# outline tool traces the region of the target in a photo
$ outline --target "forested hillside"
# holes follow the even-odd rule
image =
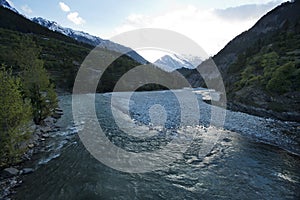
[[[299,92],[300,84],[300,13],[300,1],[298,1],[284,3],[271,11],[261,18],[252,28],[236,37],[230,42],[216,55],[212,58],[221,72],[225,85],[227,94],[228,104],[231,109],[237,110],[257,115],[268,117],[273,117],[286,120],[300,121],[300,90]],[[195,71],[184,72],[194,87],[204,85],[200,75]],[[199,67],[200,68],[206,64],[204,61]]]

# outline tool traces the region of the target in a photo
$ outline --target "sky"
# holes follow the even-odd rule
[[[141,28],[161,28],[174,31],[184,35],[194,41],[203,48],[207,55],[212,56],[217,53],[231,40],[236,36],[252,27],[257,21],[261,17],[269,11],[286,0],[186,0],[86,0],[53,0],[49,1],[33,0],[9,0],[7,1],[21,13],[29,18],[36,17],[42,17],[49,20],[54,21],[63,26],[86,32],[104,39],[109,39],[114,36],[124,32]],[[139,52],[149,60],[153,62],[160,54],[149,53],[145,52]]]

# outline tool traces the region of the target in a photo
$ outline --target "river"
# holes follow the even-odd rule
[[[223,129],[209,126],[212,106],[203,102],[200,95],[196,95],[201,115],[198,122],[183,127],[196,134],[192,142],[182,156],[172,162],[168,163],[166,167],[143,173],[129,173],[112,168],[98,161],[85,147],[78,132],[82,131],[90,116],[83,116],[83,120],[74,123],[72,115],[72,95],[60,96],[60,106],[64,111],[64,116],[58,121],[61,131],[51,133],[51,138],[46,141],[43,147],[42,152],[34,157],[34,161],[28,162],[27,166],[35,169],[34,173],[23,176],[24,184],[18,188],[14,198],[23,200],[30,199],[152,199],[300,199],[300,156],[299,137],[295,137],[299,132],[300,123],[286,122],[258,117],[238,112],[227,111]],[[144,138],[132,139],[133,135],[128,136],[121,131],[113,121],[110,105],[112,93],[102,94],[97,94],[95,106],[99,123],[112,143],[125,150],[135,152],[154,151],[170,142],[182,128],[180,124],[180,116],[182,112],[173,93],[168,91],[161,91],[157,92],[135,92],[130,101],[130,113],[127,117],[132,120],[139,130],[137,134],[153,132],[151,139]],[[214,145],[210,151],[200,156],[199,151],[207,136],[216,137]],[[160,117],[167,121],[164,125],[160,121],[155,122],[155,117]],[[118,99],[117,107],[122,107],[122,92]],[[157,109],[161,115],[155,116],[155,112],[149,113],[149,109]],[[165,112],[161,112],[161,106],[165,108]]]

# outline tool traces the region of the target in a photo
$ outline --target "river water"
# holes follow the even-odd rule
[[[243,113],[227,111],[224,129],[209,126],[212,106],[201,101],[201,95],[197,95],[200,113],[199,121],[182,128],[180,124],[180,116],[181,112],[177,99],[171,91],[160,91],[158,92],[144,92],[134,93],[130,100],[130,115],[124,117],[132,120],[136,126],[128,128],[137,134],[155,133],[150,139],[144,138],[136,140],[131,139],[135,136],[124,134],[113,120],[110,104],[112,94],[97,94],[95,106],[99,123],[112,143],[127,151],[137,152],[154,151],[160,147],[164,146],[177,136],[179,129],[192,131],[195,135],[191,144],[181,157],[166,165],[166,167],[143,173],[128,173],[111,168],[95,159],[85,147],[80,139],[78,132],[82,131],[90,116],[82,116],[82,121],[74,122],[72,115],[72,97],[68,95],[60,97],[60,105],[64,112],[64,116],[58,121],[61,131],[51,133],[51,138],[46,141],[41,153],[35,156],[34,162],[27,163],[28,167],[33,167],[35,172],[23,177],[24,184],[17,189],[16,199],[136,199],[300,199],[300,155],[299,135],[299,123],[285,122],[248,115]],[[206,137],[216,137],[214,145],[206,154],[200,155],[199,152]],[[113,109],[122,110],[122,93],[120,93],[117,104]],[[166,121],[163,125],[157,118],[162,118]],[[163,106],[165,112],[160,111]],[[155,108],[158,112],[155,116]]]

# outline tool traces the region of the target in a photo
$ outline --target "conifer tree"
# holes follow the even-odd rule
[[[20,48],[16,50],[16,56],[18,64],[22,70],[21,74],[22,86],[23,91],[26,98],[30,99],[32,107],[33,117],[35,123],[40,124],[46,117],[51,115],[54,110],[57,106],[57,96],[54,90],[54,85],[50,82],[48,73],[44,67],[43,60],[39,59],[39,55],[41,51],[32,40],[29,39],[21,41]]]

